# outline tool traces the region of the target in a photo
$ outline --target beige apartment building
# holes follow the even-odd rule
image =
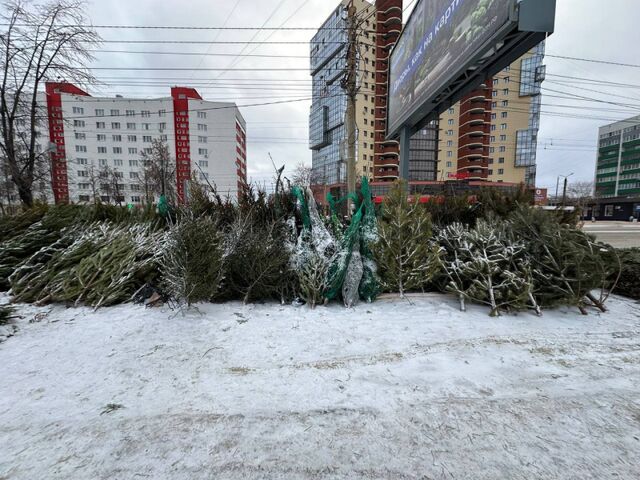
[[[484,180],[494,182],[535,184],[537,135],[539,126],[541,91],[541,84],[544,79],[544,68],[542,64],[544,53],[543,43],[500,72],[482,86],[446,111],[440,116],[437,180],[446,181],[461,179]]]

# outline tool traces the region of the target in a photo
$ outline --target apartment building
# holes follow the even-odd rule
[[[154,99],[142,99],[117,97],[94,97],[76,86],[68,83],[47,83],[45,97],[48,135],[42,135],[46,147],[51,153],[53,195],[56,202],[90,202],[95,194],[95,188],[89,180],[92,173],[108,168],[120,179],[117,198],[105,188],[100,188],[101,201],[140,204],[144,201],[141,184],[142,154],[150,151],[154,140],[165,141],[176,168],[175,183],[178,201],[187,201],[188,183],[192,179],[215,186],[219,194],[235,199],[247,183],[246,122],[234,103],[205,101],[194,88],[172,87],[170,96]]]
[[[640,116],[636,116],[629,119],[603,126],[599,129],[597,165],[595,178],[596,196],[600,198],[606,198],[640,196]]]
[[[464,179],[516,184],[523,183],[529,186],[535,186],[537,137],[539,128],[541,97],[541,85],[544,79],[544,44],[542,43],[480,86],[442,114],[439,120],[438,180],[445,181]]]

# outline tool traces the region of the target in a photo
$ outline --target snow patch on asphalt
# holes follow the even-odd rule
[[[405,300],[389,299],[347,310],[337,305],[313,310],[277,305],[205,304],[185,313],[127,305],[102,309],[20,306],[15,335],[0,344],[0,479],[270,479],[433,479],[437,478],[636,479],[640,463],[640,316],[638,303],[616,297],[609,303],[610,313],[584,316],[571,309],[558,309],[539,318],[529,313],[490,319],[485,308],[471,306],[466,314],[458,311],[456,299],[439,294]]]

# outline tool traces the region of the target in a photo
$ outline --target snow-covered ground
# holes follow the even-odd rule
[[[542,319],[530,314],[489,319],[486,308],[471,307],[466,314],[458,311],[456,299],[435,295],[409,300],[384,300],[348,311],[337,305],[315,310],[275,305],[203,305],[184,316],[164,309],[124,306],[100,310],[21,306],[16,334],[0,344],[0,480],[98,479],[460,479],[638,479],[640,472],[640,304],[614,297],[608,314],[583,316],[569,309],[546,313]]]

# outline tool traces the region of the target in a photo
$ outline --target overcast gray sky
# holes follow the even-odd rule
[[[302,42],[298,44],[228,45],[159,44],[105,43],[96,56],[95,67],[206,68],[231,68],[226,71],[162,71],[96,70],[96,75],[108,84],[93,93],[142,97],[167,96],[171,85],[195,86],[206,100],[235,100],[248,124],[248,168],[252,180],[260,182],[270,179],[273,171],[269,152],[277,165],[286,164],[290,171],[298,162],[311,163],[311,155],[307,145],[307,121],[311,95],[307,43],[314,33],[310,30],[290,31],[253,31],[99,30],[105,40],[268,41]],[[598,125],[640,114],[640,69],[561,59],[548,56],[546,62],[548,75],[544,90],[538,157],[538,185],[555,190],[557,176],[574,173],[572,180],[593,180]],[[192,0],[179,2],[171,0],[110,0],[90,3],[88,14],[95,25],[170,25],[204,27],[280,27],[317,28],[337,5],[337,0]],[[547,54],[638,64],[637,47],[640,43],[640,2],[633,0],[558,0],[556,32],[547,42]],[[295,102],[266,106],[241,107],[246,104],[295,100]],[[165,55],[142,53],[108,53],[109,50],[145,52],[172,52]],[[286,56],[288,58],[235,57],[239,54]],[[576,77],[625,84],[621,86],[577,80]],[[577,99],[575,95],[611,102],[619,105]],[[240,71],[246,68],[283,70]],[[178,55],[173,52],[204,54],[208,55]]]

